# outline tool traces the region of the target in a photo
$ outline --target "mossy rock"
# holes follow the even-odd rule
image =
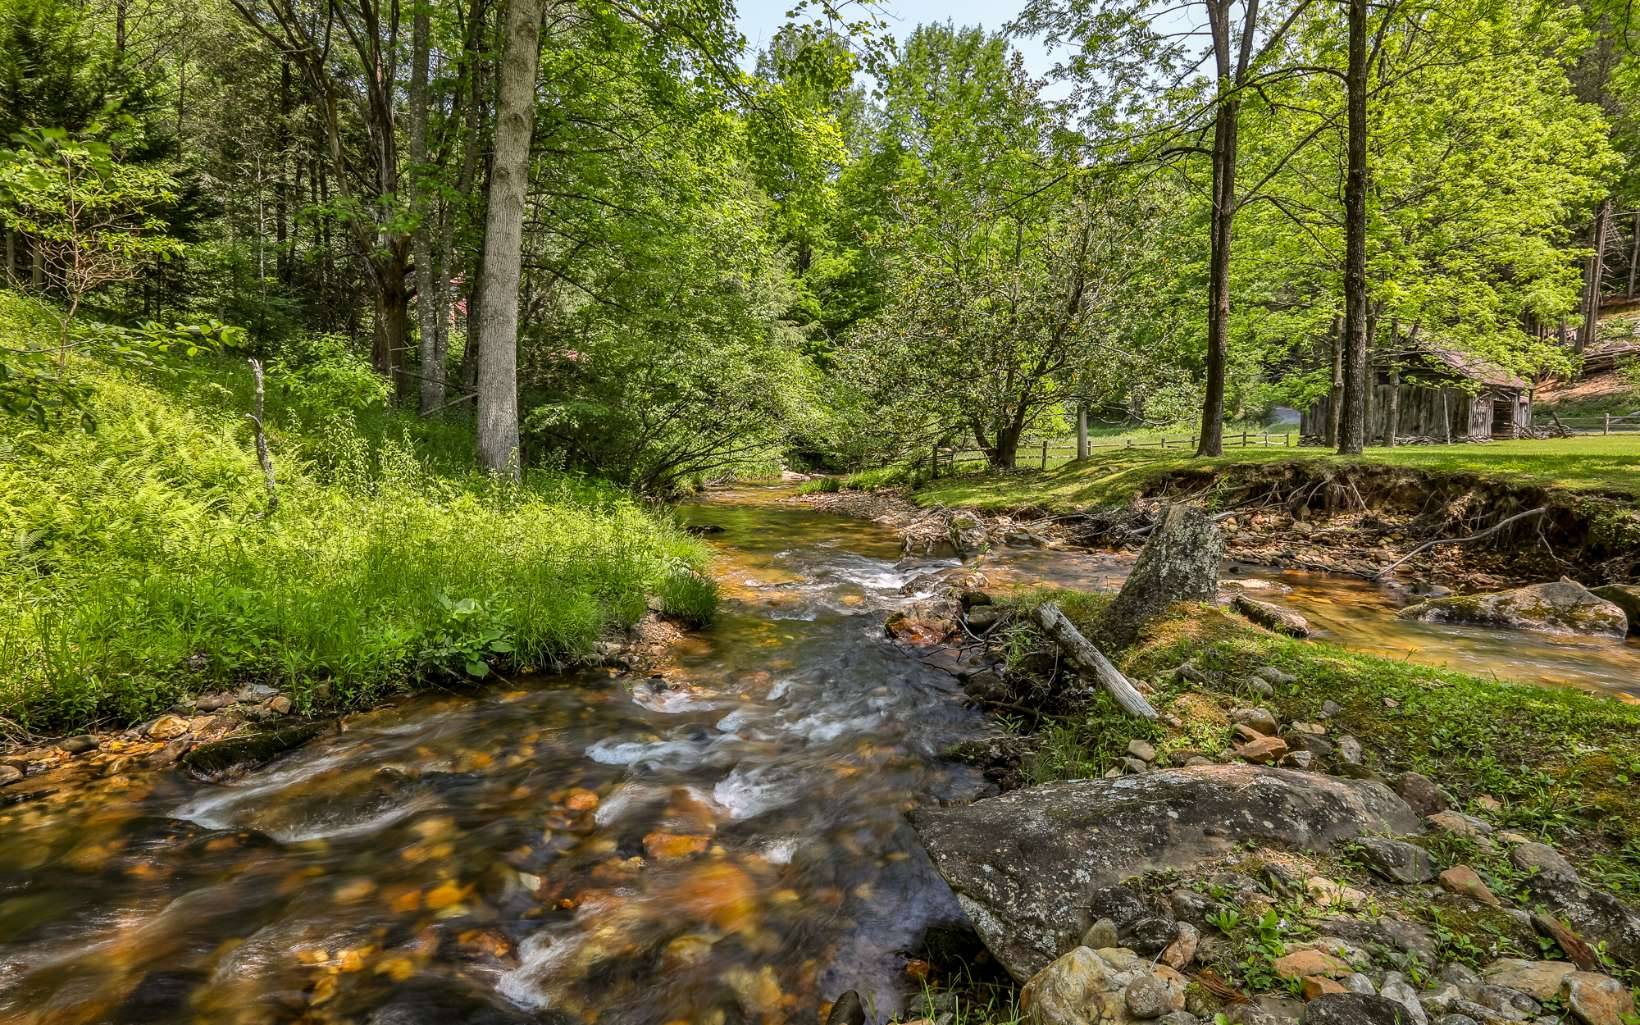
[[[302,722],[235,736],[195,747],[182,758],[181,765],[192,776],[205,782],[218,782],[250,771],[313,740],[330,729],[329,724],[320,722]]]
[[[1408,607],[1400,613],[1401,617],[1436,623],[1468,624],[1519,630],[1530,630],[1621,638],[1628,632],[1628,619],[1623,609],[1568,579],[1492,593],[1437,598]]]

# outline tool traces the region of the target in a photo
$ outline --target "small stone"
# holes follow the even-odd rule
[[[1474,1018],[1460,1013],[1453,1013],[1444,1015],[1434,1021],[1433,1025],[1481,1025],[1481,1023]]]
[[[1397,699],[1386,697],[1381,700],[1386,709],[1396,709],[1400,707],[1400,703]]]
[[[1414,1017],[1403,1005],[1381,996],[1352,993],[1326,995],[1310,1003],[1304,1019],[1305,1025],[1419,1025],[1424,1019]]]
[[[1395,1001],[1403,1007],[1416,1025],[1427,1025],[1427,1016],[1417,996],[1417,992],[1399,972],[1391,972],[1386,974],[1383,984],[1379,987],[1379,995],[1383,998]]]
[[[1559,882],[1576,883],[1579,877],[1575,868],[1554,848],[1544,844],[1529,841],[1518,845],[1510,853],[1511,862],[1522,871]]]
[[[1531,837],[1525,835],[1518,832],[1505,830],[1497,832],[1494,836],[1497,840],[1510,845],[1519,845],[1533,842]]]
[[[1157,752],[1153,745],[1141,739],[1131,739],[1127,746],[1127,750],[1130,755],[1145,762],[1154,762],[1157,756]]]
[[[1458,962],[1451,962],[1442,967],[1438,977],[1445,982],[1455,985],[1462,991],[1471,991],[1481,983],[1481,976],[1471,968]]]
[[[1258,764],[1272,764],[1288,752],[1288,746],[1285,740],[1272,736],[1265,736],[1236,748],[1236,754],[1246,760]]]
[[[1458,865],[1441,872],[1438,878],[1440,885],[1450,892],[1471,898],[1494,907],[1501,907],[1502,903],[1489,889],[1472,867],[1465,865]]]
[[[1333,700],[1328,700],[1324,702],[1320,712],[1320,717],[1324,719],[1330,719],[1335,717],[1343,712],[1343,707]]]
[[[146,735],[154,740],[167,741],[177,738],[188,732],[188,721],[176,715],[165,715],[148,725],[145,731]]]
[[[203,695],[196,699],[196,707],[198,711],[209,713],[217,711],[234,703],[236,699],[233,694],[226,692],[217,692]]]
[[[1123,760],[1123,767],[1129,773],[1136,774],[1143,773],[1149,770],[1150,766],[1148,762],[1139,758],[1133,757],[1125,757]]]
[[[1409,771],[1396,778],[1394,786],[1395,791],[1421,818],[1448,810],[1453,805],[1450,796],[1429,778],[1419,773]]]
[[[1080,945],[1096,950],[1120,947],[1119,931],[1115,922],[1107,918],[1103,918],[1091,924],[1084,934]]]
[[[1346,986],[1341,983],[1322,976],[1307,976],[1300,980],[1301,997],[1306,1001],[1312,1001],[1327,994],[1351,992]]]
[[[12,765],[8,765],[0,764],[0,786],[8,785],[24,778],[24,772]]]
[[[1273,666],[1266,666],[1255,670],[1253,675],[1272,684],[1285,686],[1297,683],[1297,677]]]
[[[1449,810],[1425,816],[1426,823],[1448,833],[1476,840],[1489,836],[1494,828],[1482,820],[1456,811]]]
[[[1366,896],[1362,891],[1337,882],[1317,876],[1306,881],[1306,889],[1312,900],[1326,908],[1336,908],[1353,909],[1361,907],[1366,901]]]
[[[1475,994],[1474,1001],[1479,1006],[1498,1013],[1514,1020],[1521,1020],[1532,1017],[1541,1010],[1540,1003],[1527,994],[1511,988],[1493,985],[1481,985]]]
[[[1272,736],[1278,733],[1278,721],[1272,712],[1261,707],[1258,708],[1240,708],[1230,711],[1231,722],[1244,725],[1260,734]]]
[[[1349,964],[1323,951],[1314,948],[1295,951],[1275,960],[1272,965],[1278,976],[1284,979],[1302,979],[1309,976],[1318,976],[1330,979],[1341,979],[1354,972]]]
[[[1336,748],[1339,758],[1347,764],[1357,765],[1362,764],[1364,756],[1363,750],[1359,741],[1351,735],[1345,734],[1336,738]]]
[[[1529,961],[1521,959],[1508,958],[1494,961],[1483,970],[1482,976],[1487,983],[1523,992],[1540,1001],[1555,999],[1560,994],[1566,978],[1578,970],[1570,962],[1546,961]]]
[[[1178,922],[1174,938],[1162,952],[1159,960],[1168,966],[1181,971],[1193,962],[1200,942],[1200,934],[1194,925],[1184,921]]]
[[[1355,972],[1344,978],[1343,983],[1347,990],[1351,992],[1369,995],[1374,995],[1377,991],[1371,979],[1363,973]]]
[[[1307,770],[1311,768],[1315,757],[1312,753],[1306,750],[1291,751],[1281,757],[1280,766]]]
[[[1615,979],[1595,973],[1577,971],[1567,976],[1564,985],[1567,1005],[1582,1025],[1623,1025],[1625,1015],[1633,1014],[1634,1003],[1631,994]]]
[[[278,695],[269,701],[267,707],[272,711],[280,715],[289,715],[292,709],[292,702],[286,695]]]
[[[1200,1019],[1195,1015],[1185,1010],[1171,1011],[1159,1020],[1162,1025],[1199,1025]]]
[[[1364,838],[1357,841],[1363,860],[1371,871],[1392,883],[1415,884],[1428,882],[1436,877],[1433,862],[1427,850],[1414,844],[1382,838]]]
[[[1261,698],[1270,699],[1275,697],[1276,691],[1274,686],[1267,681],[1256,677],[1246,680],[1246,689]]]
[[[1487,814],[1495,815],[1502,812],[1503,806],[1499,800],[1489,795],[1481,795],[1475,799],[1476,807]]]
[[[278,694],[277,689],[265,684],[248,684],[238,689],[235,693],[236,700],[245,703],[259,703]]]
[[[1123,1000],[1129,1013],[1135,1018],[1142,1020],[1154,1020],[1173,1010],[1180,1009],[1174,1001],[1179,998],[1168,986],[1154,975],[1146,974],[1130,982],[1123,991]]]
[[[1327,733],[1327,729],[1323,724],[1299,721],[1295,721],[1289,725],[1289,730],[1294,733],[1306,734],[1312,736],[1322,736]]]
[[[1196,755],[1187,759],[1185,763],[1186,767],[1200,766],[1217,764],[1213,759],[1203,755]]]
[[[66,753],[72,755],[83,753],[97,749],[100,745],[98,739],[88,734],[68,738],[57,745]]]

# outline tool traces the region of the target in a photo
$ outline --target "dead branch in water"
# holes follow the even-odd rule
[[[1081,675],[1094,678],[1113,698],[1122,709],[1130,714],[1148,719],[1156,719],[1159,715],[1144,697],[1101,651],[1081,634],[1053,601],[1039,605],[1035,612],[1036,622]]]
[[[1532,510],[1511,516],[1478,533],[1463,538],[1447,539],[1438,539],[1424,543],[1393,563],[1374,574],[1373,579],[1381,579],[1397,568],[1425,550],[1443,545],[1466,544],[1486,538],[1519,521],[1529,518],[1541,516],[1547,512],[1547,507],[1539,507]]]

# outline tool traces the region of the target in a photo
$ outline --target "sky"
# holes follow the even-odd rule
[[[927,22],[951,20],[959,27],[978,25],[997,32],[1024,6],[1024,0],[879,0],[879,6],[887,26],[887,33],[902,40],[916,25]],[[745,63],[748,68],[755,62],[755,56],[786,20],[785,14],[794,6],[793,0],[739,0],[738,28],[749,40]],[[1031,38],[1013,40],[1013,46],[1021,52],[1028,71],[1035,77],[1045,76],[1055,63],[1054,58],[1039,41]]]

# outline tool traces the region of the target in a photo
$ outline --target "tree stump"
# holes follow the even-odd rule
[[[1101,625],[1101,640],[1115,651],[1131,646],[1137,639],[1141,628],[1176,602],[1211,601],[1217,593],[1219,566],[1225,551],[1225,540],[1218,526],[1202,511],[1194,506],[1170,505],[1144,546],[1128,579],[1107,610]]]

